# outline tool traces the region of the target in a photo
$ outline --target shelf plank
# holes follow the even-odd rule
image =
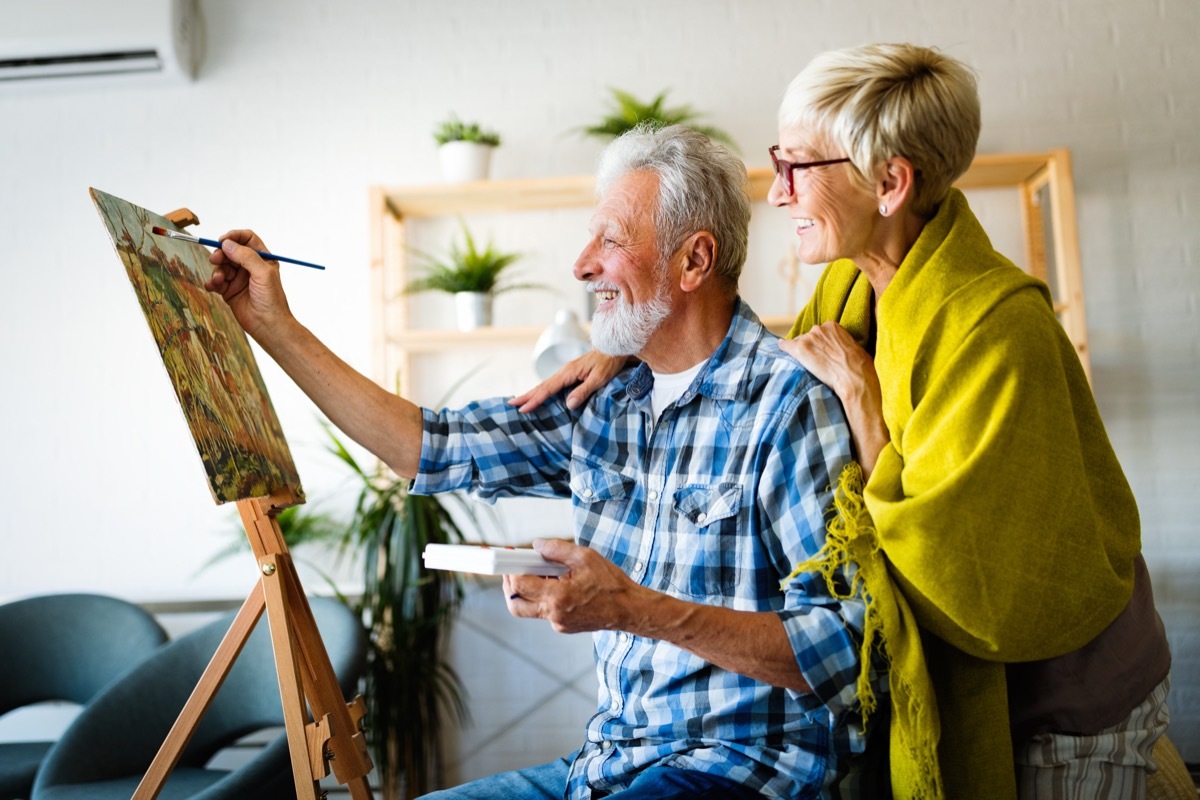
[[[397,219],[472,213],[497,213],[511,211],[593,206],[595,202],[594,177],[589,175],[477,182],[383,189],[382,193],[387,209]],[[1003,187],[1018,185],[1033,178],[1051,162],[1051,153],[979,155],[956,185],[963,189]],[[773,178],[771,168],[752,168],[748,170],[750,197],[755,202],[765,200]]]
[[[968,170],[954,185],[961,189],[982,188],[1010,188],[1018,186],[1032,179],[1048,167],[1052,160],[1052,154],[1041,153],[1039,154],[1006,154],[977,156]]]
[[[594,176],[586,175],[553,177],[530,180],[482,181],[467,183],[384,189],[384,195],[388,209],[396,219],[485,212],[500,212],[575,207],[588,207],[595,204]]]
[[[494,327],[488,326],[469,331],[462,331],[446,329],[432,329],[414,330],[389,337],[388,342],[413,353],[432,353],[465,346],[480,347],[508,347],[526,344],[531,348],[545,327]]]

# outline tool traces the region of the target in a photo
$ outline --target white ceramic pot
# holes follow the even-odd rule
[[[470,331],[480,327],[490,326],[492,322],[492,305],[493,295],[487,293],[467,292],[460,292],[454,294],[458,327],[459,331]]]
[[[488,177],[493,146],[467,141],[451,141],[439,146],[438,153],[444,179],[450,183],[481,181]]]

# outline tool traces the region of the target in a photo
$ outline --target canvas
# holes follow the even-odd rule
[[[224,301],[203,287],[211,270],[206,247],[151,234],[151,227],[179,229],[168,220],[121,199],[93,188],[90,192],[130,280],[154,338],[204,466],[213,498],[219,503],[290,491],[302,497],[298,474],[246,336]]]

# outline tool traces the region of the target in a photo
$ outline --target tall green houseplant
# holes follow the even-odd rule
[[[357,481],[358,494],[352,518],[344,531],[339,547],[363,554],[363,595],[355,606],[369,633],[366,688],[367,708],[366,731],[380,775],[384,798],[415,797],[438,787],[443,766],[440,744],[450,722],[465,722],[468,716],[464,687],[444,654],[450,626],[463,601],[463,586],[457,573],[425,570],[421,554],[428,543],[461,543],[465,535],[438,497],[408,494],[406,481],[381,467],[371,471],[362,468],[331,430],[331,451],[349,468]]]

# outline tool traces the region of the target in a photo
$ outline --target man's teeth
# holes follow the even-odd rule
[[[618,291],[608,290],[597,290],[595,294],[598,300],[602,302],[606,302],[615,299],[618,295]]]

